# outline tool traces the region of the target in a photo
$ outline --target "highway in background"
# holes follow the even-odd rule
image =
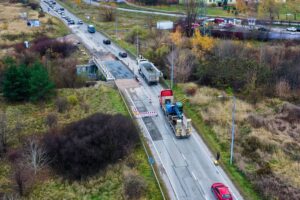
[[[191,137],[187,139],[176,139],[165,119],[159,105],[158,96],[162,87],[161,85],[149,86],[143,81],[141,87],[123,88],[122,91],[130,107],[134,107],[141,112],[153,111],[159,114],[155,117],[137,118],[139,126],[143,129],[143,133],[152,152],[157,166],[168,191],[171,199],[186,200],[202,200],[200,199],[210,200],[215,199],[210,189],[211,185],[216,182],[221,182],[229,187],[235,199],[243,200],[243,198],[221,167],[213,165],[214,157],[209,150],[197,132],[193,129]],[[70,25],[69,27],[81,40],[84,45],[94,54],[101,52],[110,52],[118,56],[118,52],[125,51],[113,43],[110,45],[105,45],[101,42],[107,37],[98,32],[91,34],[87,32],[87,24],[81,25]],[[137,73],[138,67],[134,58],[129,57],[125,58],[120,58],[124,63],[128,64],[130,69]],[[77,22],[79,19],[65,9],[65,15],[69,16]],[[55,16],[66,22],[58,13],[50,9],[50,14]],[[43,10],[48,11],[48,7],[43,1],[41,4]],[[57,4],[56,7],[62,7]]]

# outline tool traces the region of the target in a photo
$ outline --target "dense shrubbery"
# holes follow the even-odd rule
[[[298,64],[300,61],[299,55],[300,51],[296,44],[286,45],[288,44],[270,45],[267,44],[263,47],[259,48],[239,42],[227,41],[220,41],[213,49],[213,51],[209,54],[204,56],[205,58],[197,68],[197,72],[195,75],[195,80],[202,84],[220,88],[232,88],[237,92],[251,98],[253,100],[263,96],[272,96],[276,95],[282,97],[292,97],[297,98],[297,92],[300,88],[300,65]]]
[[[4,75],[2,87],[4,97],[10,101],[24,101],[28,100],[35,101],[47,98],[53,94],[54,85],[49,79],[47,70],[45,69],[43,65],[37,62],[30,66],[25,66],[27,65],[22,64],[18,66],[13,59],[9,58],[4,62],[6,65],[6,70],[4,71]]]
[[[68,178],[80,180],[80,179],[94,174],[105,167],[108,164],[116,162],[121,159],[130,152],[137,142],[138,140],[138,134],[135,126],[130,119],[121,115],[110,115],[97,113],[83,120],[73,123],[54,133],[49,133],[45,136],[44,141],[47,150],[49,154],[50,158],[54,160],[51,164],[58,172]]]
[[[57,55],[58,58],[60,56],[64,58],[67,57],[75,51],[75,46],[67,42],[63,42],[53,39],[51,39],[47,37],[41,37],[32,42],[34,43],[32,45],[30,48],[31,51],[34,52],[38,53],[42,56],[46,55],[47,53],[51,55],[51,56],[56,55]]]

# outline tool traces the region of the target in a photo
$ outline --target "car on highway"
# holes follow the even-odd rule
[[[292,32],[296,32],[297,30],[297,28],[293,27],[289,27],[285,30]]]
[[[222,183],[215,183],[211,186],[211,190],[217,200],[233,200],[232,196],[227,186],[226,186]]]
[[[64,11],[64,8],[61,7],[60,10],[63,11]]]
[[[67,17],[63,14],[62,13],[62,18],[65,19]]]
[[[95,27],[93,26],[95,25],[91,25],[91,24],[87,26],[87,31],[90,33],[95,33],[96,31]]]
[[[83,21],[82,20],[78,20],[77,24],[82,25],[83,23]]]
[[[107,39],[104,39],[103,41],[103,45],[104,44],[108,45],[111,44],[111,41]]]
[[[74,25],[75,23],[75,21],[73,20],[69,20],[68,23],[68,25]]]
[[[119,52],[119,56],[123,58],[126,58],[127,57],[127,53],[125,52]]]

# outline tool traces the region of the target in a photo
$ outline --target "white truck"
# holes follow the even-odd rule
[[[144,78],[148,85],[155,84],[156,84],[159,82],[159,78],[162,77],[162,72],[156,68],[154,64],[150,62],[146,59],[144,58],[140,55],[137,59],[138,71],[140,75]]]

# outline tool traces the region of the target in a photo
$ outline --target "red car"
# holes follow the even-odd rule
[[[211,187],[211,191],[212,191],[217,200],[233,200],[232,196],[227,186],[226,186],[222,183],[214,183]]]

